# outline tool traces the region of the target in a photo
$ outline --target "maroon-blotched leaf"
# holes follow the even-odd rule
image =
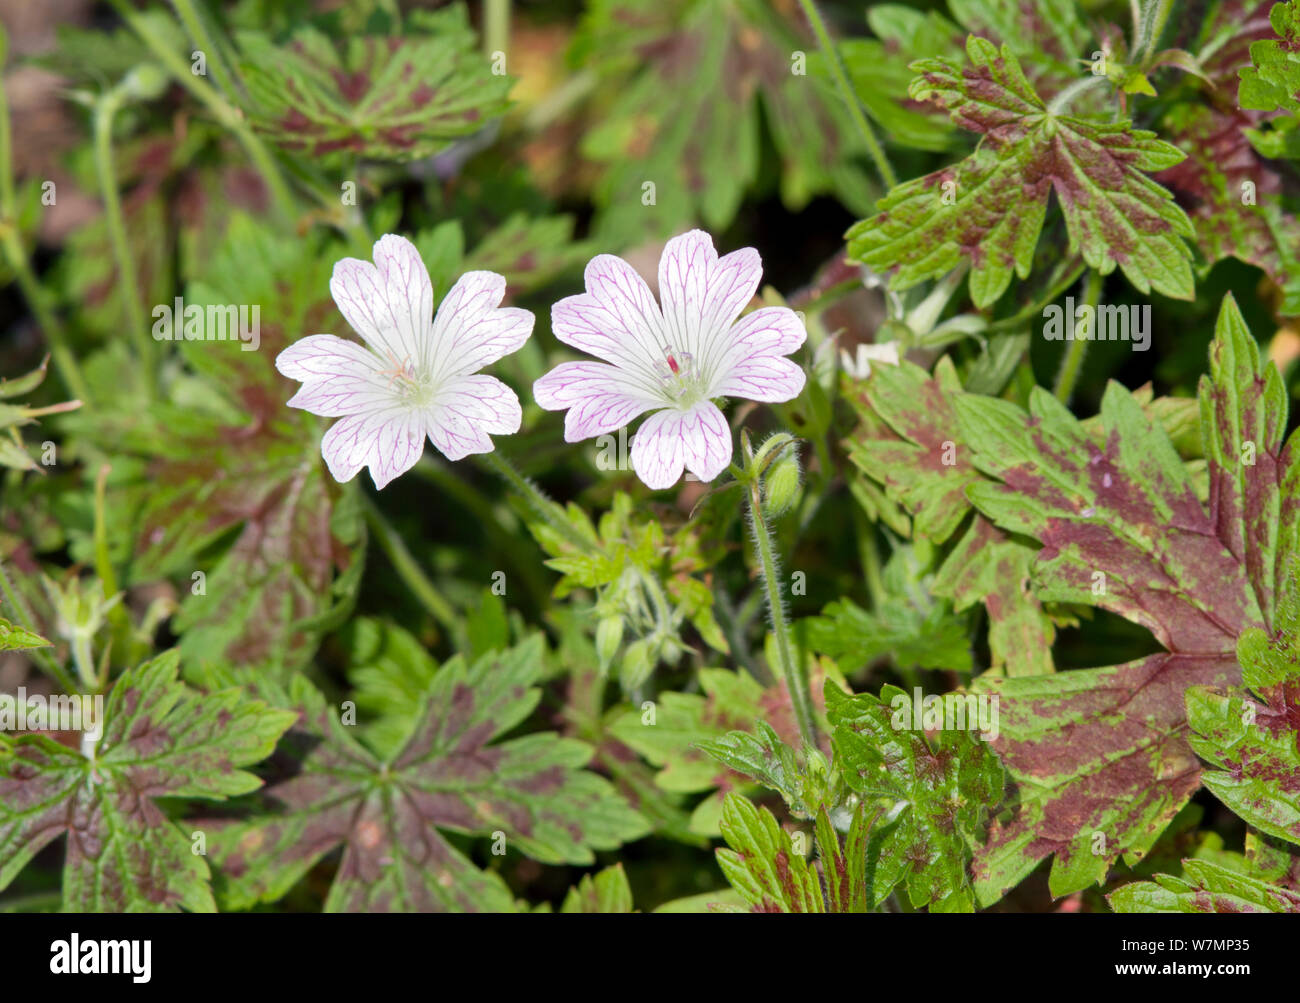
[[[978,513],[973,514],[964,489],[981,478],[972,463],[974,452],[960,432],[953,402],[962,389],[950,362],[941,359],[932,377],[913,364],[873,366],[871,377],[859,385],[853,402],[861,421],[847,444],[852,461],[870,477],[882,483],[888,496],[911,516],[913,533],[940,545],[951,538],[960,526],[966,526],[959,541],[936,575],[934,593],[952,600],[958,611],[983,601],[989,614],[989,642],[994,668],[1003,669],[1010,675],[1027,675],[1053,671],[1050,647],[1055,628],[1027,584],[1033,546],[1004,532]]]
[[[293,774],[266,789],[259,813],[238,822],[212,820],[212,857],[226,881],[225,902],[235,909],[280,898],[325,855],[342,846],[343,854],[325,905],[327,911],[514,911],[513,895],[497,873],[479,869],[443,832],[493,836],[503,849],[517,849],[543,863],[592,863],[594,849],[610,849],[645,834],[645,824],[604,779],[582,769],[593,755],[589,744],[539,732],[492,745],[533,711],[541,694],[532,685],[541,669],[543,645],[539,636],[505,652],[491,652],[468,666],[457,656],[439,670],[415,715],[408,738],[391,756],[381,757],[356,738],[311,685],[299,676],[279,699],[299,712],[299,724],[288,736]]]
[[[407,160],[430,156],[457,138],[477,131],[505,109],[511,79],[496,72],[479,52],[463,6],[454,5],[441,11],[416,13],[402,34],[351,36],[337,42],[314,28],[302,27],[286,45],[278,46],[261,33],[245,32],[238,35],[242,72],[250,98],[247,108],[254,126],[280,145],[315,159],[341,155]]]
[[[1042,542],[1033,570],[1035,590],[1042,600],[1096,605],[1147,627],[1166,651],[1131,663],[1037,678],[979,680],[976,687],[1001,699],[1001,733],[994,745],[1020,791],[1016,808],[993,824],[988,843],[976,856],[974,872],[981,901],[994,901],[1046,856],[1055,855],[1049,882],[1058,896],[1099,881],[1118,857],[1139,860],[1201,781],[1200,767],[1188,742],[1183,696],[1189,685],[1225,686],[1239,681],[1236,641],[1247,628],[1271,626],[1281,574],[1296,553],[1298,499],[1294,442],[1283,449],[1287,397],[1273,363],[1261,363],[1258,349],[1230,296],[1223,305],[1211,351],[1210,374],[1200,386],[1201,427],[1209,481],[1209,504],[1199,501],[1190,475],[1165,431],[1124,388],[1112,382],[1103,396],[1099,440],[1044,390],[1033,392],[1028,413],[1005,401],[969,396],[957,398],[957,413],[963,433],[974,446],[976,467],[993,480],[968,487],[971,502],[1000,527]]]
[[[189,831],[181,829],[154,801],[160,798],[195,798],[219,800],[253,791],[261,780],[240,768],[264,759],[295,718],[293,714],[270,709],[236,688],[202,695],[177,680],[179,656],[174,650],[120,676],[110,694],[101,720],[81,720],[86,738],[79,752],[40,734],[0,735],[0,890],[7,886],[39,850],[63,834],[68,837],[63,879],[63,909],[76,912],[160,911],[215,911],[204,857],[194,852]],[[98,742],[89,739],[101,727]]]
[[[969,263],[971,296],[977,307],[990,306],[1002,295],[1014,276],[1028,277],[1050,197],[1054,192],[1066,220],[1070,254],[1078,254],[1093,268],[1106,275],[1118,265],[1135,288],[1190,300],[1194,292],[1188,240],[1195,234],[1186,215],[1147,173],[1170,168],[1185,158],[1177,148],[1128,123],[1100,121],[1067,114],[1046,104],[1025,76],[1013,51],[972,35],[966,44],[970,64],[962,69],[942,59],[921,60],[915,67],[921,74],[910,88],[913,99],[937,102],[961,127],[982,134],[977,150],[959,163],[900,185],[880,201],[878,214],[857,224],[848,232],[850,256],[878,271],[890,273],[893,287],[905,289]]]
[[[1155,179],[1172,190],[1193,221],[1199,246],[1210,265],[1225,257],[1234,257],[1263,269],[1279,287],[1297,277],[1296,247],[1300,234],[1295,217],[1280,208],[1281,178],[1250,143],[1249,134],[1267,115],[1263,112],[1243,108],[1238,104],[1239,69],[1250,62],[1250,43],[1273,37],[1268,15],[1271,1],[1230,0],[1216,7],[1214,16],[1202,33],[1212,40],[1212,52],[1201,65],[1204,76],[1202,100],[1177,104],[1161,119],[1161,132],[1189,155],[1184,161],[1155,175]]]

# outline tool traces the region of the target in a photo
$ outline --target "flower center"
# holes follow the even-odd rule
[[[429,382],[426,376],[418,371],[409,357],[399,361],[390,353],[386,356],[390,367],[382,371],[380,375],[387,377],[394,390],[403,401],[412,405],[426,404],[431,397]]]
[[[655,370],[667,398],[674,403],[685,405],[692,403],[699,393],[700,387],[699,372],[692,355],[687,352],[676,350],[668,346],[663,346],[664,360],[655,364]]]

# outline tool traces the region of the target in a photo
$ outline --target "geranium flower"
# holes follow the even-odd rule
[[[565,439],[571,443],[617,430],[642,413],[654,411],[632,438],[631,462],[639,478],[652,489],[670,488],[681,476],[684,467],[702,481],[711,481],[731,463],[733,443],[728,424],[713,398],[737,397],[766,402],[785,402],[798,396],[805,384],[805,372],[785,356],[802,346],[807,334],[795,312],[783,307],[765,307],[736,320],[758,288],[762,272],[758,251],[748,247],[719,258],[708,234],[695,229],[668,242],[659,261],[660,309],[645,282],[626,261],[608,254],[592,258],[584,272],[587,292],[561,300],[552,307],[552,327],[558,340],[604,360],[562,363],[533,384],[536,401],[547,410],[566,410]]]
[[[332,476],[344,483],[368,466],[377,489],[411,468],[423,454],[425,436],[451,461],[495,448],[488,434],[513,434],[521,425],[521,406],[515,393],[500,380],[477,371],[520,348],[531,334],[535,316],[524,309],[499,307],[507,285],[503,276],[485,270],[464,273],[434,311],[431,277],[412,242],[391,233],[380,238],[373,247],[374,263],[346,257],[335,264],[329,288],[339,310],[366,346],[328,334],[311,335],[286,348],[275,361],[280,373],[304,384],[287,404],[324,417],[343,417],[324,434],[320,447]]]

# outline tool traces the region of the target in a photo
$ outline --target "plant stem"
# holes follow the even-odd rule
[[[32,271],[17,235],[8,224],[0,222],[0,228],[4,228],[2,244],[8,264],[13,268],[22,293],[43,331],[55,366],[68,391],[83,403],[89,403],[91,394],[74,355],[70,350],[63,327],[56,318],[45,296],[45,291]]]
[[[590,549],[594,541],[584,538],[563,516],[563,509],[516,469],[512,464],[494,450],[479,456],[481,462],[503,478],[529,505],[538,517],[577,548],[584,552]]]
[[[1131,0],[1131,8],[1133,19],[1133,40],[1132,51],[1136,59],[1136,65],[1145,66],[1167,22],[1173,7],[1173,0]]]
[[[1085,292],[1085,304],[1089,307],[1092,318],[1089,329],[1090,339],[1081,339],[1077,337],[1070,341],[1058,373],[1053,394],[1063,403],[1068,403],[1078,379],[1088,344],[1095,333],[1096,311],[1099,300],[1102,283],[1101,273],[1094,270],[1089,272]],[[1074,319],[1070,318],[1071,327]]]
[[[119,101],[111,92],[97,101],[93,116],[94,149],[96,168],[104,205],[106,223],[117,262],[119,275],[118,287],[126,305],[127,323],[138,361],[145,375],[144,384],[146,396],[152,399],[155,377],[152,345],[149,341],[134,259],[128,244],[114,168],[112,146],[112,123]]]
[[[394,569],[435,620],[454,638],[459,630],[458,618],[453,608],[424,573],[400,536],[386,520],[370,496],[362,494],[361,502],[367,522]]]
[[[851,117],[854,121],[868,149],[883,183],[888,190],[897,185],[897,178],[873,129],[866,117],[861,104],[853,90],[843,63],[812,0],[800,0],[801,6],[822,50],[834,79]]]
[[[509,559],[515,556],[521,524],[515,512],[507,506],[496,504],[468,480],[458,476],[444,465],[432,459],[426,454],[413,469],[416,474],[426,479],[463,508],[471,516],[480,517],[489,512],[502,512],[508,519],[493,518],[485,520],[484,529],[500,556]],[[549,595],[549,586],[540,572],[540,566],[531,555],[513,562],[530,594],[539,606],[544,606]]]
[[[791,648],[789,632],[778,579],[778,568],[771,537],[761,509],[761,479],[756,473],[747,485],[751,524],[766,590],[766,597],[776,639],[778,656],[802,737],[808,746],[817,748],[817,730],[808,677],[802,660],[797,661]]]
[[[483,37],[485,52],[489,58],[497,51],[505,53],[508,47],[511,10],[511,0],[484,0],[484,18]]]
[[[1087,266],[1080,260],[1062,279],[1053,285],[1041,300],[1019,311],[1011,317],[994,322],[986,329],[985,334],[992,334],[1007,330],[1015,330],[1036,316],[1040,316],[1045,306],[1053,301],[1073,285],[1084,271]]]

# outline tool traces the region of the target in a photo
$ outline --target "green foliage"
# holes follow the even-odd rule
[[[223,800],[258,788],[260,780],[242,768],[263,760],[294,721],[294,714],[272,709],[235,688],[201,694],[178,682],[179,654],[172,651],[121,675],[110,693],[101,720],[102,737],[76,752],[42,734],[0,735],[0,890],[7,886],[43,847],[64,833],[68,836],[63,876],[63,909],[72,912],[117,911],[215,911],[206,860],[192,851],[190,835],[154,801],[159,798]]]
[[[861,806],[853,816],[842,842],[823,807],[816,816],[815,841],[820,860],[820,868],[806,858],[811,845],[806,832],[797,833],[798,845],[766,808],[758,808],[739,794],[729,794],[723,804],[722,833],[730,849],[717,849],[718,862],[731,885],[738,892],[749,911],[799,913],[861,913],[870,911],[867,845],[871,834],[871,822]]]
[[[913,698],[895,687],[884,686],[878,699],[868,694],[849,696],[828,685],[825,695],[837,760],[846,784],[868,804],[875,804],[884,812],[873,874],[876,906],[898,883],[904,885],[911,905],[941,912],[973,911],[975,899],[967,874],[972,848],[980,841],[979,829],[1003,797],[1003,769],[989,746],[975,737],[974,699],[969,700],[965,727],[946,727],[931,741],[909,713],[905,723],[898,708]],[[960,694],[954,700],[967,706]]]
[[[457,4],[438,12],[416,12],[402,34],[353,36],[339,42],[313,27],[302,27],[283,45],[258,32],[238,33],[239,68],[249,95],[247,110],[256,127],[282,146],[310,157],[337,161],[343,156],[406,160],[430,156],[457,138],[477,131],[504,110],[510,86],[508,76],[493,74],[487,62],[477,52],[465,9]]]
[[[86,23],[62,25],[4,49],[0,183],[0,459],[0,911],[875,912],[1012,910],[1300,912],[1300,463],[1293,415],[1300,306],[1300,4],[1234,0],[1177,7],[1065,0],[952,0],[940,5],[593,0],[579,4],[191,3],[112,2]],[[313,334],[360,342],[330,291],[336,265],[388,234],[408,237],[428,270],[433,303],[406,286],[374,318],[382,336],[406,322],[402,300],[433,309],[468,272],[500,275],[503,307],[534,315],[533,336],[490,369],[520,400],[520,426],[485,455],[449,460],[412,427],[423,458],[394,484],[335,480],[321,453],[329,419],[286,404],[299,386],[276,368],[281,351]],[[583,348],[550,317],[597,254],[623,257],[656,297],[634,309],[602,286],[599,337],[630,329],[611,355],[700,372],[737,361],[715,338],[686,358],[671,325],[729,296],[747,328],[738,353],[775,335],[773,307],[794,309],[807,337],[783,356],[806,376],[800,396],[784,402],[717,397],[734,452],[717,479],[648,492],[629,463],[637,425],[574,444],[529,388]],[[722,255],[753,245],[763,264],[755,287],[689,283],[684,305],[656,269],[660,239],[701,226]],[[1105,316],[1150,307],[1150,343],[1037,337],[1067,296]],[[22,710],[103,699],[103,729],[18,723]],[[392,358],[359,389],[389,392],[407,371]],[[658,405],[666,384],[648,374],[634,388]]]
[[[573,61],[596,72],[603,91],[614,98],[601,119],[582,140],[582,153],[609,166],[596,195],[603,211],[598,232],[621,239],[647,232],[666,237],[696,215],[713,231],[726,227],[735,216],[743,196],[759,175],[761,130],[768,129],[781,162],[780,193],[787,205],[799,209],[814,195],[833,191],[855,207],[869,204],[869,183],[854,158],[862,149],[833,93],[793,70],[795,55],[812,47],[801,24],[784,12],[758,0],[719,4],[706,0],[601,0],[590,5],[574,44]],[[644,203],[645,182],[654,182],[654,202]]]
[[[1190,222],[1168,193],[1143,173],[1168,169],[1185,156],[1147,130],[1133,130],[1128,122],[1103,123],[1062,113],[1042,100],[1009,47],[999,49],[985,39],[972,35],[967,44],[968,68],[961,68],[941,58],[922,61],[909,93],[917,101],[933,101],[949,112],[954,122],[983,136],[975,152],[958,164],[899,186],[880,202],[880,213],[849,230],[849,255],[878,271],[891,271],[893,288],[905,289],[969,263],[971,296],[977,308],[994,304],[1017,274],[1022,280],[1029,276],[1050,193],[1055,192],[1067,222],[1069,254],[1080,254],[1089,266],[1106,275],[1118,265],[1135,288],[1190,300],[1194,291],[1186,239],[1194,236]]]
[[[343,718],[300,676],[275,702],[297,712],[299,724],[289,736],[298,763],[294,774],[266,789],[266,810],[243,822],[213,822],[213,858],[228,880],[223,897],[229,908],[244,908],[283,897],[325,854],[341,844],[345,849],[325,905],[327,911],[514,911],[512,895],[497,873],[479,869],[441,830],[493,837],[543,863],[592,863],[594,849],[610,849],[644,834],[645,824],[602,778],[583,770],[593,752],[585,743],[540,732],[492,744],[531,713],[541,695],[535,686],[545,646],[536,636],[509,651],[489,653],[471,665],[456,657],[439,668],[410,716],[411,726],[401,746],[381,756],[351,734]]]
[[[1044,545],[1033,565],[1035,592],[1044,599],[1100,606],[1150,629],[1165,650],[1138,661],[1054,677],[979,680],[978,690],[1002,698],[1002,736],[994,746],[1022,790],[1019,810],[995,829],[974,865],[982,899],[994,900],[1048,853],[1055,853],[1050,886],[1059,895],[1101,880],[1115,859],[1139,860],[1201,781],[1187,739],[1183,694],[1194,685],[1224,686],[1238,681],[1237,640],[1247,630],[1273,621],[1277,589],[1300,541],[1297,531],[1292,448],[1283,449],[1286,402],[1275,366],[1263,362],[1232,298],[1224,301],[1211,351],[1211,371],[1200,386],[1201,434],[1209,464],[1211,512],[1197,499],[1187,468],[1164,431],[1119,384],[1110,384],[1102,401],[1103,446],[1092,439],[1058,401],[1035,388],[1027,414],[1011,403],[968,395],[958,398],[958,416],[977,469],[989,477],[966,488],[978,510],[1005,530],[1037,538]],[[1034,835],[1048,817],[1074,820],[1049,842]],[[1106,836],[1099,848],[1092,833]]]
[[[1272,635],[1260,627],[1244,631],[1238,641],[1238,655],[1242,668],[1242,684],[1256,699],[1195,687],[1188,690],[1185,696],[1192,746],[1201,757],[1219,769],[1205,772],[1203,782],[1212,792],[1257,830],[1300,845],[1300,682],[1300,580],[1293,574],[1290,590],[1279,604]]]
[[[1117,912],[1176,913],[1300,912],[1300,894],[1203,861],[1184,860],[1184,878],[1159,875],[1152,882],[1134,882],[1109,895],[1109,902]]]

